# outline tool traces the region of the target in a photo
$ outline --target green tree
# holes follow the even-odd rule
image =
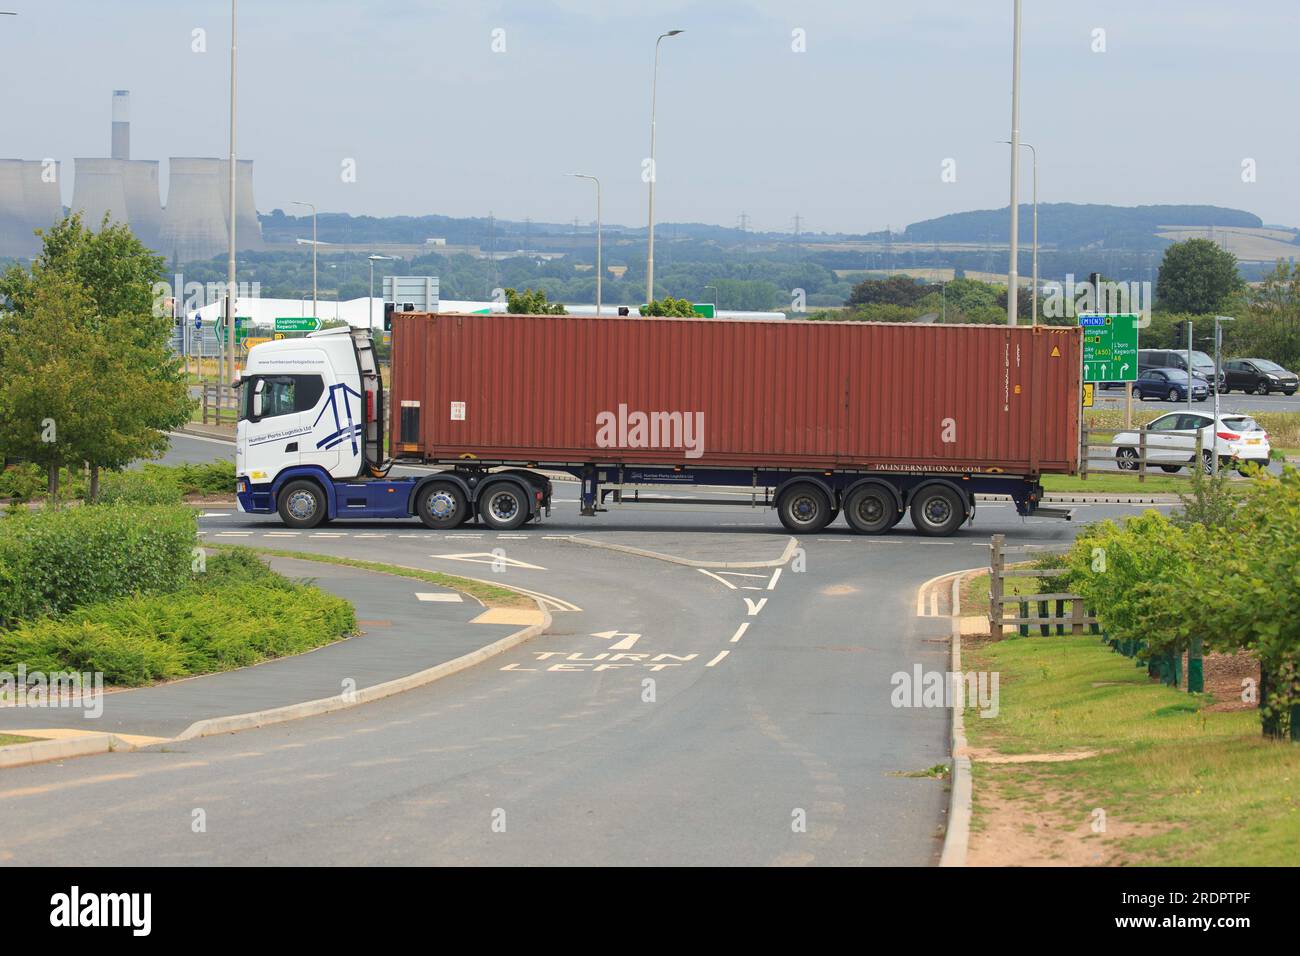
[[[513,288],[505,288],[507,299],[507,309],[510,314],[567,314],[565,307],[559,303],[548,303],[546,292],[541,289],[526,289],[521,292]]]
[[[43,250],[28,270],[14,265],[0,280],[0,293],[8,297],[12,309],[5,315],[0,360],[9,394],[1,410],[0,444],[8,455],[30,458],[47,466],[89,464],[91,476],[89,497],[94,500],[100,468],[119,469],[140,457],[156,455],[167,448],[167,432],[186,421],[192,408],[179,360],[170,350],[171,320],[155,287],[161,278],[163,259],[145,248],[124,225],[103,225],[97,234],[84,229],[79,216],[73,214],[43,233]],[[55,400],[48,389],[65,387],[78,406]],[[57,439],[49,449],[49,429],[35,423],[52,421]],[[34,433],[42,447],[31,446]],[[57,486],[57,470],[50,480]]]
[[[640,310],[643,316],[692,317],[696,315],[691,302],[683,298],[674,298],[669,295],[659,300],[653,300]]]
[[[1231,298],[1244,287],[1237,269],[1236,257],[1209,240],[1197,238],[1171,244],[1166,251],[1159,270],[1156,291],[1157,302],[1162,310],[1203,314],[1223,310]]]

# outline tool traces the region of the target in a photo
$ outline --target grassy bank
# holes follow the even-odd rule
[[[1059,862],[1200,865],[1294,865],[1300,840],[1300,746],[1263,740],[1254,711],[1213,712],[1209,695],[1192,695],[1148,680],[1146,673],[1093,638],[1019,638],[963,648],[963,668],[1000,673],[1000,705],[997,717],[986,719],[968,709],[965,730],[975,751],[973,862]],[[1095,750],[1087,759],[993,764],[989,756],[1065,754]],[[1106,832],[1094,832],[1098,810],[1105,812]]]
[[[266,555],[360,568],[365,570],[396,575],[421,581],[461,592],[478,600],[488,607],[515,607],[532,608],[536,606],[532,599],[510,589],[454,575],[370,561],[282,549],[260,548],[239,548],[245,550]],[[227,545],[216,545],[217,548],[232,548]]]

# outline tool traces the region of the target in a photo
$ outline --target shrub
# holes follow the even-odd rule
[[[277,575],[249,552],[235,552],[214,555],[207,563],[206,573],[196,574],[182,590],[168,594],[124,598],[83,607],[61,618],[41,618],[0,633],[0,669],[12,670],[24,662],[29,669],[102,671],[108,684],[133,685],[250,665],[262,660],[299,653],[337,639],[355,628],[354,610],[347,601]]]
[[[200,464],[184,464],[169,466],[150,463],[145,464],[142,468],[144,475],[172,481],[183,495],[197,494],[206,495],[233,495],[235,484],[234,461],[224,460]]]
[[[23,462],[0,469],[0,499],[11,499],[17,501],[28,501],[43,500],[46,496],[48,478],[46,470],[34,463]],[[65,468],[60,470],[59,485],[61,498],[77,498],[84,494],[86,486],[85,476],[78,470],[70,470]]]
[[[156,477],[137,471],[105,473],[101,478],[96,504],[107,505],[121,503],[141,505],[156,505],[181,504],[183,496],[180,487],[169,477]]]
[[[0,522],[0,627],[18,620],[65,613],[74,608],[132,594],[164,593],[177,590],[188,582],[197,526],[192,508],[174,506],[134,507],[121,504],[90,508],[84,507],[13,515]]]

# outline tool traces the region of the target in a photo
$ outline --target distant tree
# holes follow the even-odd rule
[[[855,285],[845,305],[852,306],[886,304],[907,307],[913,306],[931,290],[907,275],[896,275],[883,279],[867,279]]]
[[[513,288],[505,288],[507,299],[507,311],[512,314],[567,314],[565,307],[559,303],[548,303],[546,292],[541,289],[526,289],[521,292]]]
[[[1203,314],[1222,310],[1230,298],[1242,289],[1243,283],[1237,269],[1236,257],[1209,240],[1197,238],[1175,243],[1166,250],[1157,278],[1156,301],[1162,310]]]
[[[649,302],[641,311],[642,316],[671,317],[692,317],[696,315],[691,302],[684,298],[674,298],[670,296]]]

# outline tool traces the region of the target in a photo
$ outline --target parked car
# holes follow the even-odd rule
[[[1168,473],[1174,473],[1193,462],[1196,456],[1196,439],[1199,431],[1201,442],[1201,466],[1209,474],[1213,467],[1213,456],[1217,447],[1221,467],[1234,467],[1243,475],[1251,463],[1266,468],[1272,453],[1268,435],[1251,417],[1238,414],[1220,414],[1216,428],[1214,415],[1197,411],[1180,411],[1166,414],[1152,421],[1146,428],[1146,458],[1149,466],[1158,466]],[[1116,447],[1117,466],[1124,471],[1138,471],[1142,444],[1141,435],[1135,431],[1123,431],[1115,435],[1111,443]]]
[[[1167,400],[1172,402],[1188,400],[1189,376],[1185,370],[1173,368],[1156,368],[1142,372],[1134,384],[1134,394],[1143,400],[1151,398]],[[1191,397],[1193,401],[1203,401],[1209,396],[1209,384],[1198,376],[1192,375],[1190,379]]]
[[[1294,395],[1300,386],[1300,376],[1269,360],[1257,358],[1230,359],[1224,366],[1226,381],[1224,392],[1239,389],[1245,392],[1266,395],[1273,391],[1280,391],[1289,396]]]
[[[1149,369],[1170,368],[1186,370],[1188,355],[1187,350],[1165,349],[1140,349],[1138,353],[1138,374]],[[1214,360],[1204,351],[1192,350],[1190,354],[1193,374],[1205,380],[1211,392],[1215,391],[1216,387],[1222,388],[1227,376],[1221,371],[1216,377]]]

